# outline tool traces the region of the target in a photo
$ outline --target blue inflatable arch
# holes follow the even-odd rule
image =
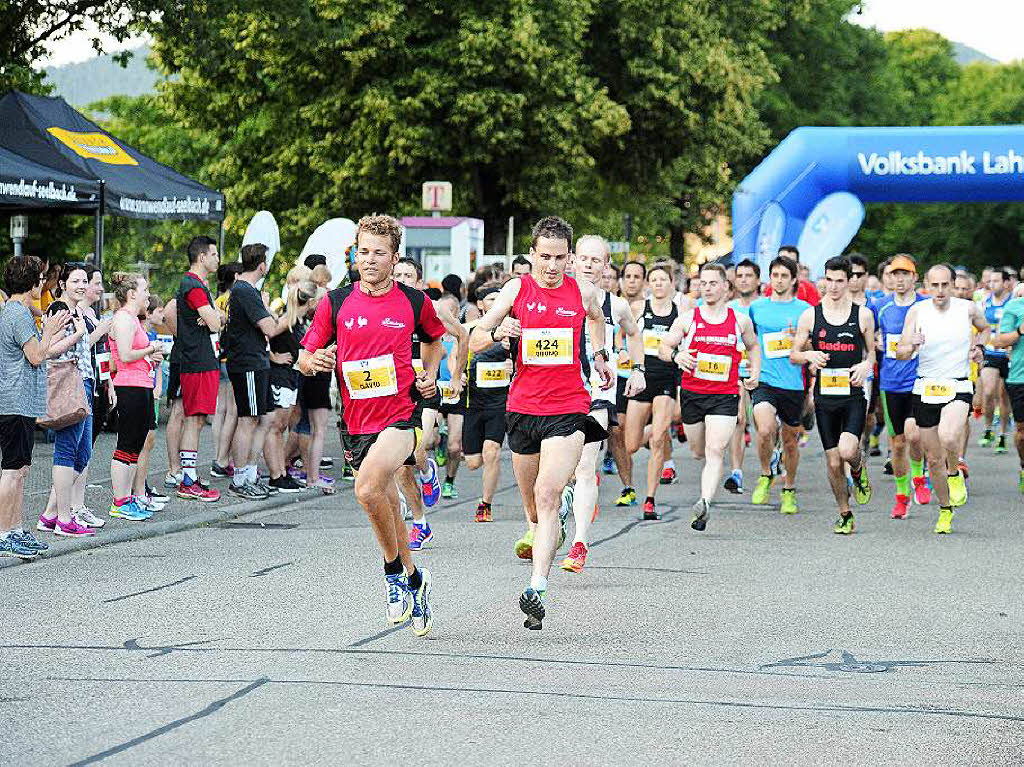
[[[732,214],[734,260],[755,259],[765,273],[780,244],[800,244],[802,262],[810,267],[812,276],[819,277],[825,260],[844,251],[862,222],[864,202],[1008,202],[1024,200],[1024,126],[956,127],[876,127],[868,128],[800,127],[788,135],[739,185],[733,197]]]

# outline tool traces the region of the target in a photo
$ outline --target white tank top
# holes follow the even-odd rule
[[[924,335],[925,341],[918,351],[918,378],[967,379],[970,371],[969,357],[972,341],[972,326],[969,313],[969,301],[951,296],[948,308],[943,312],[937,310],[932,299],[917,303],[917,331]]]

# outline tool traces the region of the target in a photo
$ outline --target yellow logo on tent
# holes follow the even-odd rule
[[[106,134],[97,132],[87,133],[70,131],[60,128],[52,127],[47,130],[59,141],[83,158],[96,160],[105,163],[115,165],[138,165],[137,161],[128,154],[120,147]]]

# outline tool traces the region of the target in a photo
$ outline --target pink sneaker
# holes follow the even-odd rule
[[[57,515],[51,518],[48,518],[41,514],[38,519],[36,529],[42,532],[54,532],[56,523],[58,519]]]
[[[215,502],[219,500],[221,496],[219,491],[205,486],[198,482],[191,485],[180,484],[176,491],[177,497],[187,500],[195,500],[203,502]]]
[[[74,516],[69,523],[62,523],[58,518],[55,521],[54,533],[59,536],[70,537],[87,537],[95,535],[95,531],[93,529],[81,524]]]
[[[932,494],[926,476],[912,477],[912,481],[914,488],[914,499],[917,504],[924,506],[930,503]]]

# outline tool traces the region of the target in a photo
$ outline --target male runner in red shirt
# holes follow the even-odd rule
[[[384,557],[387,597],[387,618],[393,625],[405,622],[411,615],[414,634],[424,637],[433,626],[429,602],[430,572],[416,569],[409,547],[407,533],[400,509],[395,478],[402,465],[414,465],[413,451],[422,432],[412,419],[415,407],[411,394],[413,387],[425,398],[434,395],[442,348],[439,338],[446,332],[429,299],[420,291],[398,283],[392,278],[401,240],[401,226],[391,216],[375,215],[361,218],[357,227],[356,261],[361,280],[330,292],[320,303],[302,345],[298,367],[307,376],[336,369],[344,405],[344,417],[348,432],[345,460],[356,470],[355,494],[369,518]],[[419,336],[423,371],[417,375],[412,363],[412,332]]]
[[[561,218],[545,217],[533,227],[530,255],[533,271],[505,283],[493,305],[474,327],[470,339],[470,351],[477,354],[505,336],[514,340],[515,373],[508,394],[506,422],[509,447],[513,454],[513,466],[528,519],[536,525],[532,550],[533,568],[530,584],[520,597],[520,608],[526,615],[525,628],[542,629],[547,579],[557,546],[561,493],[575,471],[585,443],[604,439],[608,434],[589,414],[592,399],[586,385],[590,372],[582,337],[585,319],[593,346],[594,367],[604,389],[612,388],[614,380],[610,366],[604,316],[596,287],[586,281],[578,282],[565,274],[573,238],[572,228]]]

